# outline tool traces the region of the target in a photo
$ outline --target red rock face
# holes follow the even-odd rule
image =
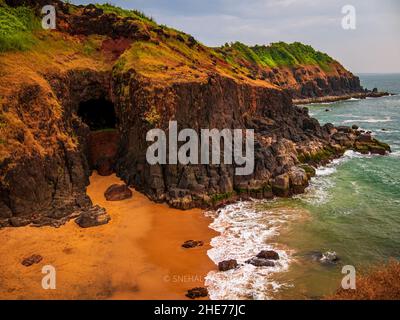
[[[88,139],[88,145],[89,163],[90,167],[97,170],[100,175],[105,176],[111,175],[114,171],[114,166],[118,150],[118,143],[119,145],[120,136],[117,130],[110,131],[98,131],[90,133]]]

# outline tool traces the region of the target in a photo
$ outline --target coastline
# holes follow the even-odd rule
[[[122,183],[117,176],[101,177],[94,173],[90,179],[91,183],[88,188],[88,194],[94,203],[106,208],[112,219],[107,225],[82,230],[73,220],[59,228],[45,227],[37,228],[33,227],[7,228],[0,230],[0,237],[2,244],[0,251],[0,289],[2,293],[2,299],[188,299],[184,296],[189,289],[204,286],[204,278],[208,272],[216,267],[206,254],[210,247],[209,242],[217,233],[208,228],[211,219],[206,217],[200,209],[184,211],[171,208],[164,204],[156,204],[143,195],[133,190],[133,198],[119,202],[107,202],[103,195],[106,188],[114,183]],[[42,275],[41,268],[48,264],[53,265],[57,272],[57,290],[42,290],[41,285]],[[21,263],[22,259],[33,254],[40,254],[44,259],[39,263],[26,268]],[[203,246],[190,249],[181,248],[183,242],[190,239],[205,241]]]
[[[301,105],[315,103],[329,103],[346,100],[353,99],[377,98],[390,95],[390,93],[386,92],[360,92],[358,93],[354,93],[342,95],[334,96],[326,96],[311,98],[297,99],[293,99],[293,104],[297,105]]]

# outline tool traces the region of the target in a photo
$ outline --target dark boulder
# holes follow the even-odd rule
[[[230,260],[226,260],[218,263],[218,267],[219,271],[226,271],[237,268],[238,264],[236,260],[232,259]]]
[[[349,133],[353,132],[352,131],[352,129],[348,126],[338,126],[337,128],[338,132]]]
[[[259,258],[255,257],[246,261],[245,263],[255,265],[253,266],[260,267],[274,267],[275,265],[275,263],[273,261],[262,258]]]
[[[123,184],[122,185],[114,184],[113,184],[105,191],[104,195],[107,201],[119,201],[131,198],[132,196],[132,192],[127,185]]]
[[[187,291],[186,297],[191,298],[189,299],[194,299],[203,297],[207,297],[208,295],[208,291],[206,288],[202,287],[197,287],[192,289],[191,289]]]
[[[256,257],[258,258],[274,260],[279,260],[279,255],[276,251],[270,250],[263,250],[259,253],[258,253]]]
[[[371,135],[372,134],[360,134],[362,135],[358,136],[357,141],[360,142],[372,142],[373,140],[373,139]]]
[[[182,245],[183,248],[192,248],[196,247],[203,246],[204,242],[203,241],[187,240],[189,241],[185,241]]]
[[[32,255],[26,258],[21,262],[22,264],[23,265],[27,267],[31,266],[31,265],[39,263],[41,260],[42,262],[43,257],[39,255],[35,254]]]
[[[105,224],[107,224],[111,219],[111,217],[109,216],[104,208],[98,206],[94,206],[88,210],[82,212],[75,220],[75,221],[80,227],[85,228],[99,226]]]

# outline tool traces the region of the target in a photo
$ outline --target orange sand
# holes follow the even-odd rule
[[[35,227],[8,228],[0,230],[0,299],[184,299],[187,290],[197,286],[204,286],[204,276],[215,267],[205,252],[210,248],[209,241],[215,234],[208,226],[211,220],[205,217],[201,210],[182,211],[170,208],[163,204],[155,204],[143,195],[135,191],[132,199],[118,202],[107,202],[103,194],[109,185],[121,182],[116,176],[104,177],[93,174],[88,192],[93,202],[106,208],[112,219],[109,224],[84,230],[71,221],[58,229],[50,227],[34,228]],[[41,281],[44,276],[41,272],[43,265],[53,265],[57,272],[57,288],[53,290],[42,290]],[[40,254],[44,259],[38,264],[26,267],[21,264],[22,259],[33,254]],[[183,249],[180,244],[189,239],[205,241],[205,246],[191,249]]]

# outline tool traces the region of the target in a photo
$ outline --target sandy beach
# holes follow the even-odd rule
[[[216,267],[207,255],[210,240],[216,233],[208,227],[210,221],[200,209],[182,211],[170,208],[166,205],[153,203],[145,196],[133,190],[133,199],[116,202],[107,202],[104,197],[104,192],[110,184],[122,182],[115,176],[101,177],[93,173],[88,193],[94,203],[106,208],[112,219],[107,225],[82,230],[73,220],[58,229],[50,227],[37,228],[33,227],[9,228],[0,230],[0,299],[186,299],[185,294],[189,288],[204,286],[204,276]],[[55,267],[57,274],[56,290],[42,290],[41,282],[44,275],[41,271],[44,265],[51,265]],[[22,260],[34,254],[41,255],[44,260],[27,268],[21,264]],[[183,241],[190,240],[204,240],[204,246],[190,249],[181,248]]]

